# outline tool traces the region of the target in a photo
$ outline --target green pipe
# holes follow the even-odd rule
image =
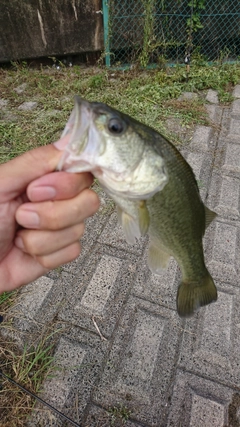
[[[110,67],[110,52],[109,33],[109,7],[108,0],[103,0],[102,4],[103,8],[103,19],[104,35],[104,39],[105,59],[105,65],[108,67]]]

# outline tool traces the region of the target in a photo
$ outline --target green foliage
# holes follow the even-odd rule
[[[120,421],[121,425],[124,425],[129,418],[131,414],[131,411],[126,407],[122,405],[118,405],[120,406],[115,406],[109,409],[108,411],[111,416],[111,427],[112,425],[114,427],[116,424],[117,422],[118,426]]]
[[[203,28],[203,23],[202,25],[200,14],[201,10],[205,9],[205,0],[191,0],[188,4],[188,5],[191,9],[191,16],[187,19],[186,23],[187,29],[187,33],[191,38],[192,33],[197,32],[198,30]]]
[[[53,344],[46,346],[46,342],[41,342],[35,347],[28,348],[25,344],[25,346],[21,357],[14,355],[13,358],[15,362],[13,365],[16,372],[14,373],[18,376],[18,381],[22,384],[28,384],[29,380],[36,391],[38,390],[41,384],[43,379],[50,371],[50,367],[53,363],[54,359],[51,353],[53,348]]]
[[[102,88],[104,84],[105,76],[102,74],[97,74],[91,77],[90,78],[88,84],[90,88]]]
[[[149,59],[151,53],[155,48],[155,46],[153,46],[154,38],[154,14],[155,10],[156,0],[142,0],[144,7],[145,12],[144,17],[144,26],[143,45],[141,53],[139,57],[139,61],[141,65],[141,66],[145,67],[148,65]]]
[[[3,303],[5,308],[6,304],[7,306],[11,305],[11,300],[13,297],[15,293],[16,292],[2,292],[4,293],[0,294],[0,309],[2,312]]]

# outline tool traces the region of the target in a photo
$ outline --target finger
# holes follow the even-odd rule
[[[81,249],[81,247],[80,242],[74,242],[74,243],[51,254],[42,256],[36,256],[35,258],[41,265],[43,267],[46,269],[53,269],[59,266],[67,263],[72,261],[78,257],[80,253]]]
[[[84,189],[90,187],[92,183],[93,179],[92,175],[90,173],[72,174],[65,172],[54,172],[41,177],[35,181],[31,182],[27,189],[27,195],[29,199],[33,202],[38,202],[48,200],[56,200],[69,199],[74,197]]]
[[[82,236],[84,232],[84,223],[81,223],[62,230],[56,231],[29,230],[24,229],[19,231],[15,240],[15,245],[20,249],[29,254],[33,256],[43,256],[48,255],[66,247],[79,240]]]
[[[62,152],[52,145],[47,145],[27,152],[6,163],[1,165],[0,172],[0,183],[1,201],[4,202],[13,199],[21,193],[24,192],[28,184],[35,179],[54,171],[56,168],[62,155]],[[69,136],[66,134],[66,141],[68,141]]]
[[[47,230],[58,230],[63,229],[84,221],[88,217],[93,215],[99,209],[99,198],[93,190],[85,189],[74,198],[68,200],[56,201],[49,201],[38,203],[29,203],[23,204],[16,210],[16,221],[25,228]]]

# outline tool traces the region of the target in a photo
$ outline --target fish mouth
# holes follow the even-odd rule
[[[74,101],[75,101],[73,110],[61,136],[61,139],[70,133],[70,138],[68,143],[64,150],[63,154],[58,165],[57,169],[69,172],[77,172],[92,171],[94,159],[98,153],[100,148],[99,145],[99,139],[97,136],[94,125],[92,108],[89,102],[75,95]]]

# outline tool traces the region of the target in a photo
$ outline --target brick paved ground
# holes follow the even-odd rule
[[[200,310],[194,317],[185,321],[178,317],[175,304],[179,270],[173,259],[168,269],[161,277],[151,274],[146,265],[147,240],[143,239],[132,247],[126,243],[110,200],[101,191],[102,206],[100,212],[88,221],[86,234],[83,239],[83,252],[77,260],[24,288],[18,301],[12,312],[17,337],[20,342],[29,341],[47,329],[56,330],[61,329],[55,354],[57,366],[61,368],[52,379],[46,380],[42,397],[84,427],[105,427],[124,425],[128,427],[235,427],[240,425],[240,317],[240,277],[239,270],[240,228],[240,84],[232,91],[235,99],[229,108],[218,105],[217,94],[211,90],[207,93],[208,109],[213,127],[197,126],[192,141],[183,154],[192,166],[198,180],[202,197],[208,206],[218,213],[217,220],[209,227],[204,240],[207,265],[217,284],[219,295],[217,302]],[[62,420],[39,406],[28,426],[62,426]],[[99,329],[105,339],[100,338],[96,325]]]

